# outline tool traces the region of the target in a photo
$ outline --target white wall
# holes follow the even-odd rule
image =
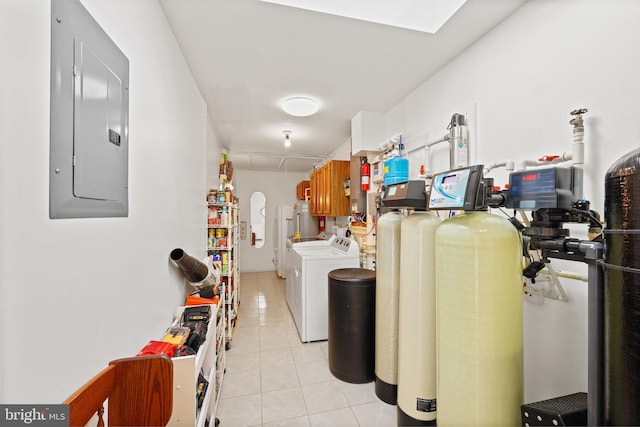
[[[274,254],[274,219],[277,206],[281,204],[293,205],[296,199],[296,186],[300,181],[308,179],[308,174],[304,173],[257,171],[240,170],[235,170],[234,187],[239,198],[240,215],[240,221],[247,221],[247,239],[240,240],[239,267],[241,272],[275,271],[275,266],[273,262]],[[250,245],[250,200],[251,194],[258,191],[266,196],[266,224],[265,243],[262,248],[256,248]]]
[[[327,158],[329,160],[351,160],[351,139],[349,138],[332,152]]]
[[[133,356],[151,339],[159,339],[185,294],[182,278],[167,256],[174,247],[181,247],[194,256],[206,255],[206,108],[157,0],[83,0],[84,5],[130,60],[129,216],[125,218],[49,220],[48,209],[50,53],[51,0],[13,0],[0,2],[0,74],[4,83],[0,100],[0,127],[4,142],[0,146],[0,345],[0,400],[4,403],[59,403],[105,366],[111,359]]]
[[[219,162],[222,151],[220,140],[215,129],[209,120],[208,122],[207,129],[207,176],[206,181],[209,188],[217,189],[219,185]]]
[[[386,114],[387,134],[400,132],[409,137],[425,133],[444,134],[451,115],[464,106],[477,103],[477,139],[471,142],[477,163],[486,163],[507,158],[518,160],[571,150],[570,110],[581,107],[590,109],[586,116],[586,137],[585,197],[592,201],[592,208],[603,214],[604,173],[615,160],[638,146],[640,85],[637,72],[640,67],[640,33],[637,26],[640,13],[640,2],[633,0],[531,0],[487,35],[405,98]],[[565,289],[573,300],[569,303],[547,302],[539,307],[525,302],[525,401],[529,402],[586,390],[587,378],[587,341],[586,284],[565,280]],[[448,170],[448,159],[436,153],[433,170]],[[508,181],[503,170],[491,174],[501,186]],[[581,264],[573,263],[568,266],[575,271],[587,271]]]

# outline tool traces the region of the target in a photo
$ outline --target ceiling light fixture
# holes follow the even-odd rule
[[[294,116],[300,117],[304,117],[312,115],[316,113],[319,108],[318,103],[314,100],[309,98],[303,97],[293,97],[286,100],[282,105],[282,109],[287,113]]]
[[[291,131],[288,131],[286,130],[282,132],[285,134],[284,145],[287,148],[291,147],[291,138],[290,140]]]

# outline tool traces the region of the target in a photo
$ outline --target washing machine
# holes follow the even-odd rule
[[[325,247],[330,244],[330,240],[333,234],[325,232],[322,232],[315,237],[302,237],[298,238],[290,237],[286,240],[286,247],[285,256],[283,262],[283,269],[284,273],[283,276],[286,280],[286,297],[288,302],[292,298],[293,292],[293,281],[291,277],[292,273],[291,269],[293,256],[293,247],[308,247],[315,246]]]
[[[359,268],[359,247],[353,238],[333,236],[325,246],[293,246],[291,273],[291,280],[287,279],[287,285],[291,284],[291,293],[287,292],[287,301],[302,342],[328,340],[328,273],[335,269],[344,268]]]

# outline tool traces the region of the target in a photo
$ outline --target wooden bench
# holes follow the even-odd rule
[[[171,418],[173,403],[173,365],[171,359],[163,355],[126,358],[113,361],[102,371],[85,384],[63,403],[69,404],[70,426],[85,426],[93,416],[98,415],[98,426],[104,426],[103,416],[105,401],[107,401],[108,426],[165,426]]]

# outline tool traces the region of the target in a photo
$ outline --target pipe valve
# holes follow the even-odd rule
[[[576,116],[569,123],[575,126],[581,126],[583,125],[582,120],[582,114],[584,114],[589,111],[588,110],[587,108],[582,108],[580,109],[572,110],[569,115]]]
[[[559,155],[547,155],[540,157],[538,160],[541,162],[549,162],[560,157]]]

